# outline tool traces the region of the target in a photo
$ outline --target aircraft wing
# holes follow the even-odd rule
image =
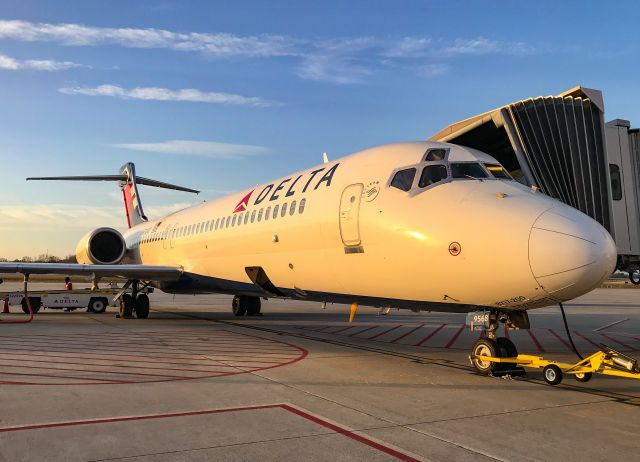
[[[37,274],[82,275],[89,277],[119,277],[127,279],[131,279],[161,281],[170,281],[179,279],[183,272],[182,267],[129,264],[96,265],[86,264],[54,263],[0,263],[0,274],[6,273]]]

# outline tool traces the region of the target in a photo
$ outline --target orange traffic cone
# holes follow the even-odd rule
[[[8,297],[5,297],[4,301],[3,314],[10,313],[9,308],[9,301]]]

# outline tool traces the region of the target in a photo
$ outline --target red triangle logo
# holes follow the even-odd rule
[[[248,204],[249,199],[254,190],[252,190],[246,195],[242,198],[236,206],[233,212],[234,213],[245,211]]]

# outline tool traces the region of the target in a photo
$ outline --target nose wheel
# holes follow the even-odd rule
[[[518,354],[516,346],[510,339],[503,337],[497,338],[484,338],[476,341],[472,349],[471,362],[477,372],[483,375],[503,375],[514,372],[521,372],[516,363],[500,362],[501,363],[484,360],[478,357],[516,358]]]
[[[470,313],[468,318],[472,331],[477,328],[486,331],[486,338],[482,338],[476,341],[472,348],[472,353],[470,357],[471,363],[478,373],[485,375],[494,375],[498,376],[507,375],[524,375],[524,369],[515,363],[490,361],[481,357],[504,358],[515,358],[519,355],[515,344],[509,339],[505,337],[496,337],[496,332],[500,322],[504,322],[508,326],[513,326],[517,323],[524,327],[524,318],[520,315],[511,315],[494,311],[481,311],[483,312]],[[528,317],[526,320],[526,328],[528,328]]]

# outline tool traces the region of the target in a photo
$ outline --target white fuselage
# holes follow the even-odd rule
[[[606,230],[588,216],[552,198],[507,179],[450,178],[426,187],[419,187],[421,170],[431,162],[422,161],[428,149],[448,149],[447,161],[439,162],[450,170],[453,162],[498,163],[486,154],[459,146],[437,143],[417,142],[383,146],[363,151],[224,198],[196,205],[168,216],[133,227],[125,234],[130,262],[157,265],[182,265],[186,276],[179,282],[160,286],[170,292],[216,292],[265,296],[278,295],[303,299],[449,311],[469,311],[476,306],[509,309],[532,308],[554,304],[584,294],[600,284],[615,269],[616,247]],[[417,173],[408,192],[390,185],[394,172],[414,166]],[[246,268],[260,268],[277,291],[266,291],[264,283],[254,283]]]

